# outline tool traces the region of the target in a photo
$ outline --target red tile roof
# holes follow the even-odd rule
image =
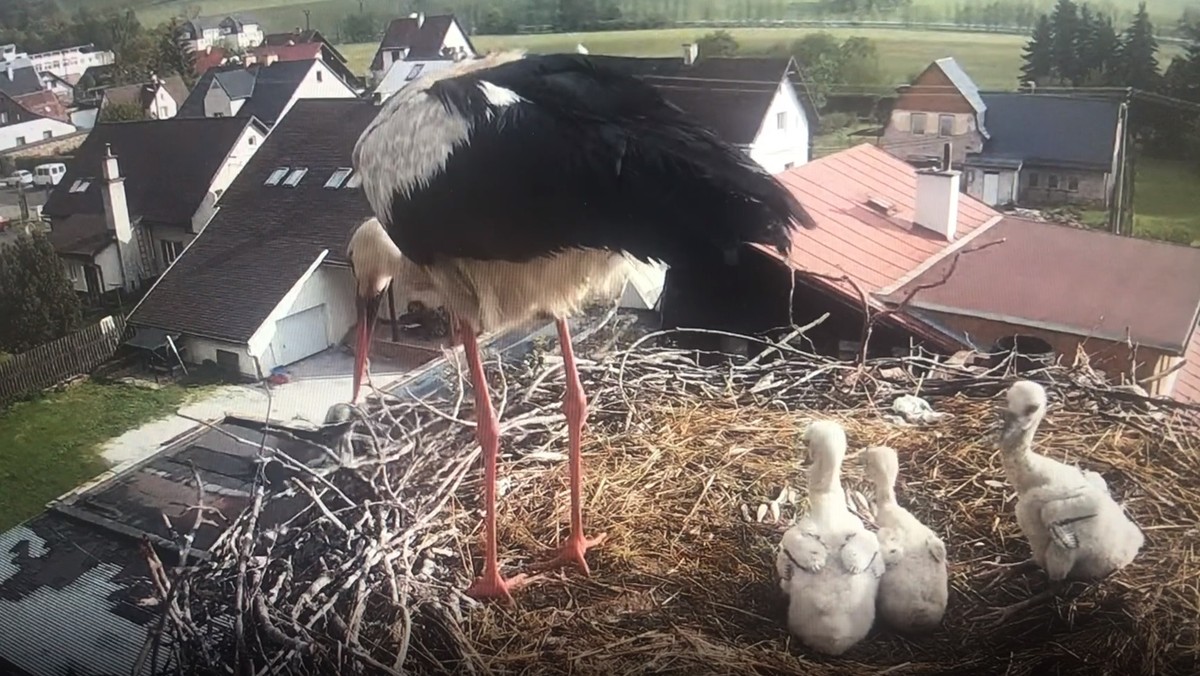
[[[323,44],[318,42],[289,45],[261,45],[252,49],[251,53],[260,58],[264,58],[273,55],[280,61],[295,61],[321,58]]]
[[[825,275],[850,277],[867,293],[877,292],[893,284],[954,243],[911,222],[915,212],[916,168],[874,145],[862,144],[781,173],[778,177],[802,203],[817,222],[816,229],[802,231],[789,256],[793,267]],[[998,219],[999,213],[962,192],[959,197],[956,242],[986,223]],[[867,203],[872,198],[885,200],[895,208],[890,216],[879,212]]]
[[[196,52],[194,56],[194,69],[197,76],[203,75],[207,71],[224,63],[230,54],[225,49],[218,47],[212,47],[206,52]]]
[[[1126,340],[1179,354],[1185,350],[1200,307],[1200,249],[1014,217],[1007,217],[970,242],[973,247],[1005,240],[1000,244],[961,258],[952,276],[942,285],[921,291],[911,302],[911,306],[1117,342]],[[911,286],[940,279],[951,260],[943,259],[890,295],[887,299],[897,303]]]
[[[65,122],[69,120],[69,114],[61,101],[51,90],[42,90],[32,93],[13,97],[13,100],[27,110],[37,115]]]

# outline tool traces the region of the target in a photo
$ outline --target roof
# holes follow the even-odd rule
[[[977,113],[981,115],[987,110],[987,106],[980,94],[978,87],[970,77],[961,67],[953,57],[942,57],[934,62],[954,85]]]
[[[419,26],[416,15],[392,20],[386,30],[370,66],[371,71],[382,70],[382,49],[408,49],[407,60],[432,60],[444,58],[441,52],[448,31],[451,25],[458,22],[453,14],[426,15]],[[470,46],[470,39],[463,30],[464,35]],[[472,45],[470,52],[475,51]]]
[[[43,89],[41,80],[29,59],[18,59],[11,62],[0,62],[0,92],[15,97],[37,92]]]
[[[776,91],[760,88],[739,88],[707,85],[698,80],[695,84],[679,84],[675,80],[668,84],[659,84],[656,78],[648,78],[669,102],[690,113],[703,124],[713,130],[726,142],[741,145],[750,144],[756,138]]]
[[[141,94],[144,84],[128,84],[109,88],[103,91],[101,97],[102,105],[136,105],[141,106]]]
[[[345,246],[352,229],[373,213],[361,189],[327,189],[322,186],[337,167],[352,167],[351,154],[358,137],[379,108],[361,99],[300,99],[274,129],[222,197],[218,213],[130,315],[130,323],[241,343],[248,340],[290,289],[326,249],[330,261],[345,262]],[[276,167],[308,167],[308,173],[295,188],[263,185],[265,180]]]
[[[70,188],[77,179],[96,179],[102,176],[102,163],[108,144],[118,158],[131,216],[158,223],[188,223],[209,191],[213,179],[250,121],[238,118],[211,118],[193,119],[177,118],[97,124],[76,152],[62,180],[51,193],[43,209],[44,214],[56,220],[77,214],[103,214],[102,183],[97,179],[83,192],[71,193]]]
[[[981,95],[988,109],[987,122],[990,139],[986,141],[981,156],[986,157],[1020,159],[1026,164],[1105,170],[1111,167],[1114,155],[1121,104],[1117,101],[1043,94],[1007,93],[986,93]]]
[[[869,293],[884,289],[952,245],[941,236],[914,224],[917,170],[906,162],[870,144],[861,144],[776,175],[801,202],[816,221],[817,227],[803,232],[799,243],[791,249],[789,260],[797,268],[835,277],[847,276]],[[966,194],[960,194],[956,242],[986,223],[999,217],[998,212]],[[889,217],[867,204],[873,198],[885,200],[895,208]]]
[[[55,93],[49,90],[44,89],[33,93],[13,97],[14,101],[33,114],[65,122],[69,121],[69,112]]]
[[[1185,363],[1178,374],[1171,394],[1172,398],[1187,403],[1200,404],[1200,331],[1193,330],[1184,358]]]
[[[90,259],[100,252],[115,240],[114,234],[107,227],[104,214],[80,213],[61,218],[55,218],[48,236],[50,241],[56,252],[63,255],[80,256]]]
[[[247,99],[238,111],[237,117],[255,117],[268,126],[274,124],[312,68],[317,59],[307,59],[296,61],[279,61],[266,66],[256,65],[246,68],[240,65],[235,65],[213,68],[200,77],[190,94],[178,110],[177,117],[199,118],[205,116],[204,100],[215,79],[232,99]]]
[[[319,30],[313,29],[297,30],[287,33],[274,33],[265,35],[263,44],[273,46],[293,44],[318,43],[324,44],[327,49],[340,61],[345,62],[347,58],[331,44]]]
[[[193,66],[197,76],[203,76],[211,69],[223,65],[229,56],[229,52],[221,47],[211,46],[202,52],[198,51],[193,53]]]
[[[231,25],[240,28],[246,24],[259,25],[259,21],[251,16],[246,14],[230,14],[205,17],[199,17],[186,21],[184,25],[191,25],[194,29],[202,31],[220,28],[224,25]]]
[[[66,673],[87,664],[86,673],[131,674],[149,629],[160,615],[149,599],[156,598],[145,559],[139,550],[140,535],[145,532],[160,547],[169,536],[164,523],[164,514],[186,533],[193,519],[183,511],[195,503],[196,489],[191,481],[193,464],[206,485],[206,502],[231,519],[251,503],[253,481],[260,465],[254,459],[261,441],[310,466],[318,464],[323,454],[314,447],[283,434],[264,433],[258,426],[226,420],[213,429],[199,427],[139,465],[99,485],[69,497],[25,523],[0,534],[0,637],[0,669],[16,668],[31,674]],[[229,522],[216,517],[199,528],[192,550],[203,556]],[[297,510],[294,503],[264,510],[262,519],[276,524]],[[280,465],[267,468],[269,481]],[[225,435],[231,434],[250,443],[242,443]]]
[[[162,79],[161,84],[177,105],[182,104],[188,97],[189,91],[181,76],[177,75],[173,75]]]
[[[315,59],[320,57],[325,44],[319,43],[305,43],[290,45],[261,45],[250,50],[251,53],[262,58],[269,56],[274,56],[280,61],[291,61]]]
[[[1126,341],[1183,354],[1200,308],[1200,249],[1021,218],[1006,217],[970,242],[972,248],[1005,239],[1004,243],[961,257],[953,275],[942,285],[921,291],[910,303],[910,307],[972,316],[1112,341]],[[943,259],[895,291],[887,299],[896,303],[914,286],[941,279],[950,262]]]

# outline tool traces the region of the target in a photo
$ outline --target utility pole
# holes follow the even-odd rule
[[[307,32],[311,29],[310,22],[310,14],[311,10],[305,9],[301,11],[303,11],[305,18],[305,28]],[[361,1],[360,6],[361,8]]]

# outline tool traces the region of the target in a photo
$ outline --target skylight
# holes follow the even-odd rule
[[[90,181],[81,179],[77,180],[70,186],[69,191],[71,193],[78,193],[86,191],[90,185]]]
[[[295,187],[307,173],[308,169],[303,167],[292,170],[282,184],[287,187]]]
[[[279,183],[288,172],[290,170],[286,167],[278,167],[272,171],[272,172],[265,181],[264,185],[273,186],[280,184]]]
[[[332,189],[340,189],[352,173],[352,168],[342,167],[337,169],[336,169],[324,185],[325,188]]]

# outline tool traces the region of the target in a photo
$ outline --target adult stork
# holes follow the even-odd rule
[[[569,536],[553,560],[536,568],[547,569],[573,563],[589,575],[585,552],[606,536],[585,537],[581,509],[581,439],[586,403],[578,375],[566,318],[595,294],[617,294],[631,265],[661,262],[671,265],[731,260],[745,243],[764,243],[786,253],[795,224],[813,227],[810,217],[783,186],[744,155],[666,101],[650,85],[579,54],[531,56],[508,52],[465,63],[406,87],[389,99],[358,140],[353,155],[356,185],[360,182],[375,214],[354,232],[347,252],[356,278],[358,323],[353,401],[357,399],[381,296],[390,283],[403,298],[448,309],[468,361],[475,398],[476,431],[485,465],[485,570],[467,592],[474,597],[507,600],[527,576],[501,577],[497,560],[495,490],[500,427],[489,398],[476,336],[543,317],[555,319],[567,378],[564,409],[568,422],[571,508]]]

